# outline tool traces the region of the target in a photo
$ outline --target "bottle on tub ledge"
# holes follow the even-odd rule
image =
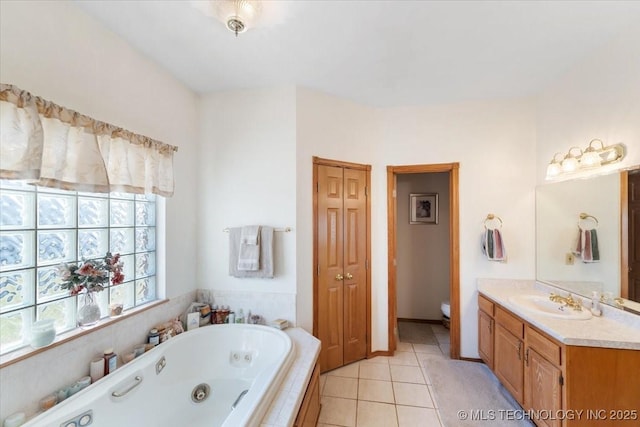
[[[243,311],[243,309],[240,309],[238,314],[235,320],[235,324],[236,323],[242,324],[245,323],[245,319]]]

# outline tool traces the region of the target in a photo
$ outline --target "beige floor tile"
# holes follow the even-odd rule
[[[414,406],[420,407],[435,408],[433,403],[427,386],[422,384],[414,384],[393,382],[393,386],[396,403],[399,405]]]
[[[322,374],[319,379],[320,381],[320,394],[322,395],[324,388],[325,383],[326,385],[327,376],[326,374]]]
[[[356,362],[351,364],[326,372],[326,375],[333,376],[337,376],[353,378],[358,378],[359,368],[359,362]]]
[[[449,334],[450,331],[442,325],[440,324],[433,324],[432,323],[431,328],[435,335],[436,334]]]
[[[426,384],[423,373],[421,368],[416,366],[390,365],[391,379],[395,382],[415,383],[420,384]]]
[[[357,400],[337,398],[333,397],[323,396],[321,399],[321,408],[318,423],[351,427],[355,427],[356,423],[356,416]]]
[[[338,397],[342,398],[357,399],[358,379],[352,378],[333,376],[328,376],[322,394],[324,396]]]
[[[413,348],[412,344],[407,342],[398,342],[397,345],[396,351],[414,351]]]
[[[435,409],[423,408],[397,405],[396,408],[398,416],[398,421],[399,427],[415,427],[420,426],[437,427],[441,425]]]
[[[389,365],[385,364],[376,364],[371,363],[367,364],[361,364],[360,369],[359,378],[364,379],[370,379],[387,381],[391,381],[390,369]]]
[[[439,354],[441,353],[441,349],[438,345],[420,344],[413,344],[414,351],[417,353],[422,353]],[[421,355],[417,355],[418,357]]]
[[[316,427],[341,427],[333,424],[318,423]]]
[[[392,383],[387,381],[360,379],[358,389],[358,399],[361,400],[389,403],[395,403],[393,392]]]
[[[377,356],[375,357],[370,359],[366,359],[359,362],[361,364],[389,364],[388,359],[389,361],[389,356]]]
[[[441,344],[440,347],[442,353],[445,358],[450,358],[450,346],[447,342],[447,344]]]
[[[446,334],[435,333],[435,336],[439,344],[446,344],[450,343],[450,336],[447,332]]]
[[[432,385],[428,385],[429,392],[434,406],[434,408],[438,408],[438,406],[437,402],[435,398],[433,386]]]
[[[419,366],[417,358],[415,353],[411,352],[406,352],[396,351],[394,356],[389,358],[389,365],[400,365]]]
[[[358,401],[357,410],[357,427],[398,427],[395,405],[391,404],[365,401]]]

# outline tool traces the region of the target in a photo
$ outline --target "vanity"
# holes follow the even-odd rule
[[[640,241],[637,221],[640,202],[639,168],[541,185],[536,188],[536,281],[478,279],[478,351],[482,359],[537,426],[553,427],[594,426],[640,426],[640,291],[640,275],[633,272],[640,258]],[[580,240],[586,233],[597,241],[587,253],[580,251]],[[602,317],[591,315],[592,299],[602,306]]]
[[[557,427],[578,426],[640,426],[640,324],[606,316],[583,318],[562,315],[558,317],[545,311],[545,307],[537,309],[521,301],[529,299],[540,301],[549,299],[550,289],[534,282],[518,282],[506,280],[478,279],[479,352],[482,359],[525,411],[530,411],[532,420],[539,426]]]

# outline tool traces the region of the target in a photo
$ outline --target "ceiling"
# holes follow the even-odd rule
[[[624,29],[640,22],[640,1],[449,1],[319,0],[265,1],[261,18],[256,27],[236,37],[220,22],[204,14],[189,1],[129,1],[75,0],[76,4],[197,93],[295,84],[319,90],[367,105],[380,107],[435,104],[471,100],[533,96],[594,50],[603,46]]]

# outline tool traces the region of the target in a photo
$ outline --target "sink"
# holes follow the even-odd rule
[[[583,308],[582,311],[577,311],[569,307],[565,307],[561,304],[550,300],[548,296],[539,295],[523,294],[524,295],[519,295],[508,297],[508,301],[516,305],[521,308],[533,313],[555,318],[574,320],[589,320],[592,316],[591,312],[587,309]]]

